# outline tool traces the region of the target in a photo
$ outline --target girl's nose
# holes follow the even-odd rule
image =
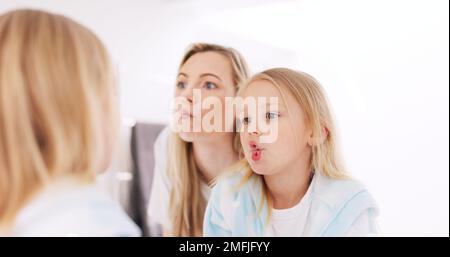
[[[258,128],[249,128],[249,129],[248,131],[249,135],[253,135],[257,136],[261,134]]]

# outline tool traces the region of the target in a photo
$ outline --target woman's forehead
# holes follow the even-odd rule
[[[221,77],[225,76],[230,75],[232,70],[230,62],[227,57],[219,53],[213,52],[204,52],[202,53],[197,53],[190,57],[180,68],[180,73],[183,73],[193,77],[198,77],[202,74],[207,73],[211,73]]]

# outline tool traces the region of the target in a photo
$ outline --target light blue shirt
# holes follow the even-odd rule
[[[377,234],[376,218],[378,214],[378,208],[373,198],[362,184],[352,179],[332,179],[316,173],[310,185],[309,191],[310,202],[308,218],[305,225],[305,230],[301,235],[306,236],[347,236],[354,223],[362,224],[358,220],[360,216],[369,217],[363,226],[367,226],[367,235],[373,235]],[[206,211],[204,221],[204,236],[264,236],[270,219],[266,201],[261,205],[263,190],[260,176],[254,175],[241,188],[236,188],[243,176],[239,171],[219,180],[213,189]]]

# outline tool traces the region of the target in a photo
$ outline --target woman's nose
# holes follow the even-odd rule
[[[193,101],[193,88],[191,86],[187,86],[189,87],[186,87],[183,91],[180,96],[184,97],[189,103],[192,103]]]

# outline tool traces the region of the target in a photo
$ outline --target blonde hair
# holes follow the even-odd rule
[[[273,68],[256,74],[243,85],[238,93],[241,94],[250,83],[259,80],[264,80],[269,82],[275,86],[281,94],[284,101],[283,89],[292,94],[300,105],[306,116],[307,125],[313,130],[313,139],[310,163],[310,168],[312,171],[319,172],[324,176],[336,179],[349,178],[340,163],[336,148],[336,133],[332,116],[326,96],[322,87],[318,81],[307,73],[292,70],[285,68]],[[264,185],[265,199],[271,208],[271,202],[270,195],[262,177],[253,172],[248,162],[244,159],[234,165],[234,169],[244,173],[243,179],[238,183],[237,188],[241,187],[251,178],[256,176]],[[265,202],[262,202],[260,211]]]
[[[171,222],[171,231],[168,231],[171,236],[202,236],[203,217],[206,206],[206,202],[201,192],[201,178],[193,157],[192,150],[192,143],[183,141],[178,134],[172,132],[169,137],[168,157],[167,167],[168,171],[168,175],[172,184],[172,189],[170,195],[169,210],[169,214]],[[213,44],[199,43],[195,43],[188,48],[180,64],[180,68],[189,58],[198,53],[207,52],[215,52],[226,56],[230,61],[232,68],[233,81],[237,89],[249,76],[249,72],[244,58],[234,49]],[[234,147],[236,151],[240,148],[239,136],[236,134],[234,142]]]
[[[110,157],[111,143],[115,133],[117,120],[113,92],[114,83],[108,54],[101,42],[90,30],[66,17],[36,10],[17,10],[0,15],[0,226],[7,227],[12,224],[17,213],[31,197],[51,181],[62,176],[71,176],[84,182],[94,181],[95,173],[105,168]]]

